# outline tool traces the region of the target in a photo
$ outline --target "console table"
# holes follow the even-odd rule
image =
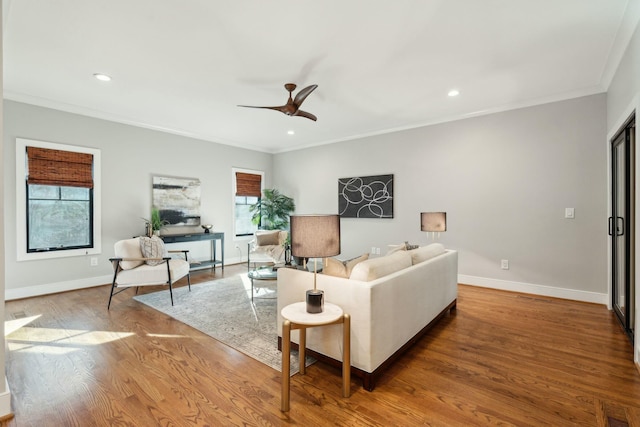
[[[211,259],[206,261],[199,261],[198,266],[207,267],[211,267],[215,270],[217,264],[221,265],[224,271],[224,232],[210,232],[208,233],[176,234],[164,235],[159,237],[166,243],[194,242],[195,241],[211,241]],[[217,258],[217,241],[220,241],[220,259]]]

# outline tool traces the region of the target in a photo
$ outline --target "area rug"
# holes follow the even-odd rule
[[[243,353],[281,372],[282,353],[277,349],[276,281],[255,281],[254,302],[251,301],[251,282],[245,274],[191,286],[191,293],[186,286],[174,289],[174,306],[171,305],[168,289],[152,293],[134,296],[134,299],[186,324]],[[299,371],[298,352],[291,351],[291,376]],[[315,361],[311,358],[307,358],[307,366]]]

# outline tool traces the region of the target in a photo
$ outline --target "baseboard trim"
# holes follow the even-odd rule
[[[113,279],[112,273],[108,275],[86,278],[75,280],[46,284],[30,286],[22,288],[5,289],[5,301],[9,301],[57,293],[70,291],[111,284]],[[240,258],[225,259],[225,265],[230,265],[240,263],[247,263]],[[206,269],[210,269],[210,266],[199,268],[196,265],[192,270]]]
[[[5,301],[15,300],[20,299],[38,296],[69,291],[110,284],[113,278],[112,275],[107,275],[103,276],[100,276],[68,281],[46,284],[10,289],[5,289]]]
[[[521,282],[517,282],[474,276],[458,274],[458,283],[481,287],[538,295],[554,297],[558,298],[606,305],[609,298],[607,294],[555,287]]]

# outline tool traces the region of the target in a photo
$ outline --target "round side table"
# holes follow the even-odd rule
[[[350,316],[344,313],[342,309],[337,305],[325,302],[323,313],[307,313],[306,308],[306,302],[297,302],[284,307],[281,311],[283,318],[282,357],[282,389],[281,408],[283,412],[289,411],[290,393],[290,364],[291,330],[299,329],[299,370],[301,375],[305,375],[305,358],[306,332],[307,328],[339,324],[343,324],[343,358],[342,363],[343,397],[350,397]]]

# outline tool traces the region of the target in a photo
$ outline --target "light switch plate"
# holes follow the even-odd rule
[[[575,217],[575,212],[574,208],[565,208],[565,218],[568,219],[574,219]]]

